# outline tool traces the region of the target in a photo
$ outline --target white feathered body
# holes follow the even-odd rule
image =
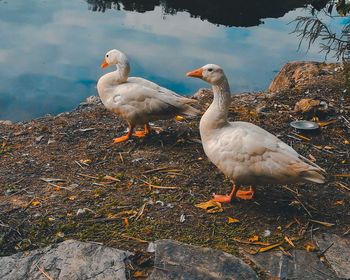
[[[323,176],[317,176],[320,171],[318,167],[312,166],[292,148],[267,131],[251,123],[237,121],[229,123],[225,126],[215,130],[206,136],[202,136],[203,147],[206,154],[211,161],[228,177],[232,179],[237,185],[260,185],[276,183],[282,184],[286,184],[309,181],[323,183]]]
[[[288,184],[292,183],[309,181],[317,183],[324,183],[324,170],[304,157],[298,154],[295,150],[267,131],[251,123],[239,121],[231,122],[227,122],[227,113],[231,100],[228,83],[225,77],[220,85],[213,86],[214,94],[214,98],[213,102],[202,117],[200,123],[200,132],[204,150],[210,161],[216,165],[226,176],[234,181],[238,185]]]
[[[137,77],[128,77],[129,69],[128,62],[118,65],[118,70],[106,74],[100,78],[97,84],[97,90],[102,102],[107,109],[126,119],[132,126],[145,124],[151,121],[168,119],[178,115],[196,115],[200,112],[188,104],[197,102],[191,99],[185,98],[174,92],[145,79]]]

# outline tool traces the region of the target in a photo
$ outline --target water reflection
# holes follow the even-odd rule
[[[325,7],[319,11],[311,10],[310,15],[304,16],[299,16],[293,21],[295,24],[295,28],[293,32],[299,36],[300,40],[299,49],[304,41],[309,49],[316,41],[320,46],[320,50],[324,52],[326,56],[330,54],[337,58],[337,60],[348,61],[350,60],[350,18],[346,17],[350,12],[350,3],[345,0],[332,0],[327,3]],[[338,24],[335,28],[331,24],[338,20]],[[329,19],[332,21],[327,21],[324,19]]]
[[[308,4],[312,4],[315,9],[322,9],[328,1],[296,0],[283,1],[277,0],[258,0],[253,1],[245,0],[216,0],[214,4],[212,1],[194,0],[132,0],[86,0],[91,10],[104,12],[109,9],[123,9],[127,11],[135,11],[141,13],[149,11],[153,11],[156,7],[161,7],[164,14],[174,15],[178,12],[189,12],[191,16],[206,20],[214,24],[219,24],[227,26],[246,27],[259,25],[263,18],[277,18],[282,16],[291,10],[298,8],[304,7]]]
[[[165,1],[146,1],[141,5],[130,1],[110,2],[110,6],[117,10],[106,9],[104,13],[91,12],[87,7],[86,1],[69,1],[12,0],[7,2],[0,0],[0,119],[25,120],[46,114],[71,110],[88,96],[96,93],[95,85],[98,78],[105,73],[99,67],[106,50],[113,48],[117,48],[127,53],[131,61],[132,75],[145,77],[182,94],[191,94],[205,85],[199,81],[185,78],[185,73],[189,70],[210,62],[219,64],[224,68],[230,80],[233,92],[254,91],[265,89],[279,68],[289,60],[323,60],[324,56],[318,53],[318,47],[312,47],[308,53],[297,52],[298,41],[296,35],[289,35],[292,27],[287,24],[299,15],[308,15],[307,11],[300,9],[289,12],[279,19],[266,19],[262,25],[248,28],[219,26],[195,17],[184,10],[195,9],[194,1],[167,1],[165,6]],[[280,9],[277,15],[285,13],[288,8],[302,6],[306,1],[281,1],[295,4],[280,4]],[[257,9],[262,14],[250,18],[248,22],[260,22],[264,12],[250,5],[250,9]],[[107,1],[89,1],[90,8],[103,6]],[[249,5],[242,3],[241,18]],[[164,10],[173,9],[174,17]],[[275,9],[267,6],[263,8],[267,11]],[[208,19],[218,17],[212,14]],[[266,3],[267,1],[248,1]],[[240,8],[236,3],[235,10]],[[202,9],[205,1],[201,1]],[[277,1],[272,1],[279,7]],[[208,16],[203,13],[202,18]]]

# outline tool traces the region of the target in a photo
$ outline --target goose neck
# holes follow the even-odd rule
[[[120,60],[116,66],[117,68],[118,69],[114,72],[116,76],[116,81],[117,79],[118,83],[126,82],[128,78],[130,71],[130,66],[128,61],[126,57],[125,58],[125,59]]]
[[[212,86],[213,90],[214,98],[212,103],[203,116],[201,120],[200,125],[201,135],[204,136],[211,130],[221,128],[228,124],[227,116],[231,100],[230,90],[228,82],[226,77],[219,82]]]

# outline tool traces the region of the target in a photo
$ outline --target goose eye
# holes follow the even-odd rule
[[[109,56],[110,55],[106,55],[107,59]]]
[[[214,69],[210,68],[209,67],[208,72],[212,72],[213,70]]]

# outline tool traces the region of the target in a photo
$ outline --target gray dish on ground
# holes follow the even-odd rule
[[[319,128],[319,125],[317,123],[310,121],[302,120],[298,120],[290,123],[290,125],[294,128],[301,130],[314,130]]]

